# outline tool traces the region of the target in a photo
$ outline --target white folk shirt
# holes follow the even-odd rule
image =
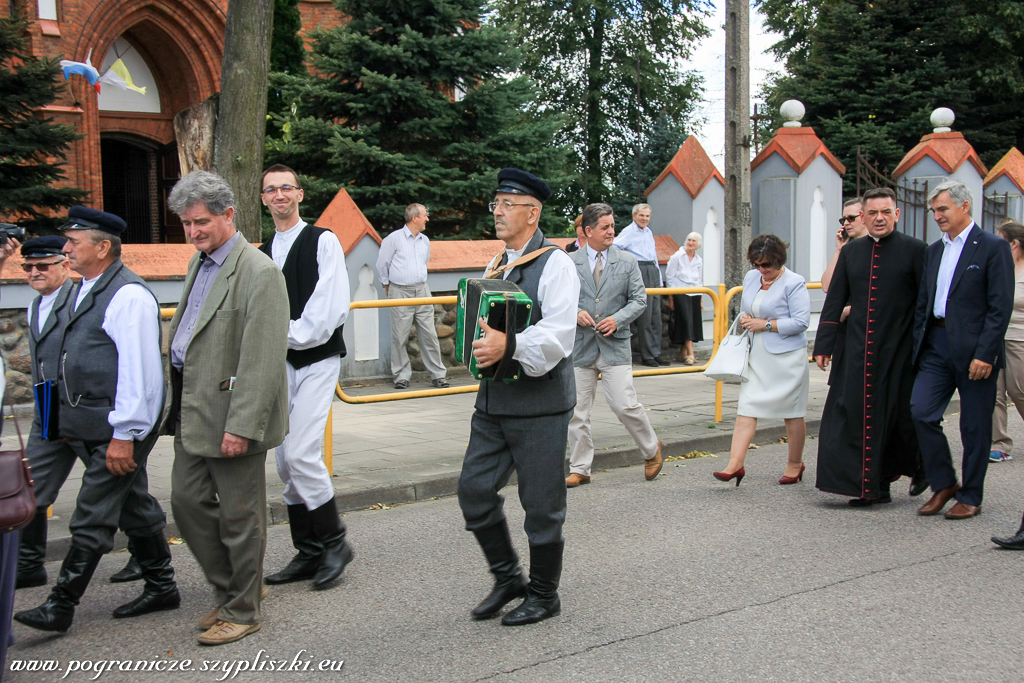
[[[667,287],[703,287],[703,273],[702,258],[695,253],[692,261],[682,246],[668,261],[666,275]]]
[[[430,256],[430,240],[422,231],[415,236],[407,225],[384,238],[381,244],[376,267],[382,285],[396,284],[402,286],[421,285],[427,281],[427,266]]]
[[[60,292],[61,287],[59,287],[52,292],[46,295],[40,295],[39,316],[37,323],[37,332],[41,332],[52,309],[55,301]],[[32,310],[33,306],[30,304],[27,309],[27,320],[31,328],[33,319],[32,316]]]
[[[127,441],[144,439],[156,426],[162,414],[164,381],[160,339],[161,326],[153,321],[159,321],[159,309],[155,298],[143,284],[131,283],[121,287],[112,298],[105,311],[102,329],[116,345],[118,356],[118,373],[114,409],[108,416],[108,422],[114,429],[113,438]],[[75,311],[85,295],[94,287],[100,276],[90,280],[82,279],[74,305]]]
[[[954,239],[950,240],[947,233],[943,233],[941,240],[943,244],[943,252],[940,262],[937,278],[935,299],[933,306],[933,315],[937,318],[945,318],[947,300],[954,273],[967,238],[975,225],[973,222]]]
[[[653,233],[649,227],[643,229],[633,221],[623,229],[614,241],[614,245],[635,255],[639,261],[649,261],[658,266],[657,250]],[[660,267],[658,267],[659,281],[659,287],[662,283]]]
[[[538,377],[550,372],[560,361],[570,356],[574,346],[580,290],[581,285],[574,263],[569,255],[560,249],[554,249],[545,264],[539,280],[538,297],[543,313],[543,319],[516,335],[517,348],[512,358],[519,361],[527,375]],[[523,250],[506,249],[507,263],[512,264],[523,255]],[[511,268],[503,274],[505,280],[511,272]]]
[[[303,350],[320,346],[328,341],[336,329],[346,322],[350,304],[350,288],[345,256],[338,239],[330,230],[320,235],[317,245],[317,261],[319,273],[319,280],[299,319],[289,321],[288,349]],[[300,219],[291,229],[276,232],[271,247],[273,261],[282,270],[293,244],[307,223]]]

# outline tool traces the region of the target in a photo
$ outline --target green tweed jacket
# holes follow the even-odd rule
[[[187,452],[198,456],[222,457],[221,446],[225,432],[250,439],[248,455],[280,446],[288,431],[288,411],[286,365],[287,339],[290,312],[286,284],[282,273],[272,260],[241,237],[232,249],[213,281],[186,351],[180,389],[173,386],[164,416],[163,433],[173,434],[180,413],[182,443]],[[170,325],[169,340],[173,340],[198,271],[200,260],[198,251],[190,261],[180,303]]]

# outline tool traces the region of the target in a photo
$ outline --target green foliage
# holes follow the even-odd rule
[[[763,0],[758,4],[768,17],[766,24],[784,34],[774,51],[786,60],[786,72],[767,87],[764,94],[776,116],[782,102],[793,97],[802,101],[808,110],[803,122],[812,126],[841,161],[853,171],[857,146],[881,167],[892,171],[902,158],[931,128],[929,117],[934,107],[947,106],[958,115],[954,128],[962,132],[989,166],[994,163],[1011,147],[1024,144],[1024,121],[1019,114],[1024,105],[1024,3],[1001,0],[983,3],[965,3],[955,0],[832,0]],[[847,173],[847,189],[851,191],[856,174]]]
[[[689,135],[683,128],[674,122],[663,112],[655,121],[653,127],[640,156],[640,177],[637,181],[637,165],[635,160],[630,164],[625,165],[620,175],[617,190],[610,203],[615,210],[616,223],[619,228],[626,226],[632,221],[632,206],[646,201],[644,193],[670,162]]]
[[[540,112],[530,106],[535,96],[533,85],[524,76],[510,77],[519,68],[519,55],[506,30],[481,24],[482,7],[478,0],[334,0],[337,7],[350,21],[332,30],[313,32],[312,76],[272,75],[272,84],[296,105],[295,115],[274,116],[275,135],[268,139],[267,163],[284,162],[301,172],[306,195],[304,213],[314,218],[344,186],[373,225],[384,234],[402,226],[405,205],[414,202],[424,203],[431,211],[430,231],[433,235],[466,238],[493,236],[493,218],[487,209],[500,167],[515,166],[534,173],[557,189],[565,185],[565,151],[553,141],[561,120],[551,112]],[[547,204],[541,221],[544,230],[562,232],[565,220],[556,200]]]
[[[59,63],[52,59],[37,59],[28,54],[27,23],[19,14],[0,19],[0,216],[19,223],[34,232],[50,231],[58,222],[46,214],[84,201],[87,193],[75,188],[53,186],[65,177],[62,167],[70,144],[81,137],[72,126],[56,125],[51,118],[41,115],[39,110],[55,101],[63,87]]]
[[[542,3],[531,0],[497,0],[495,4],[498,25],[510,28],[525,53],[523,71],[541,85],[541,108],[562,112],[568,121],[559,139],[573,148],[574,183],[567,189],[574,213],[588,202],[611,200],[615,188],[625,182],[619,177],[636,165],[637,148],[650,136],[654,122],[663,115],[672,126],[683,128],[689,123],[703,90],[698,74],[681,70],[680,63],[690,56],[694,42],[709,33],[702,20],[709,4],[706,0],[557,0]]]
[[[298,9],[298,0],[275,0],[270,60],[270,71],[294,74],[306,74],[304,44],[299,32],[302,27],[301,15]]]

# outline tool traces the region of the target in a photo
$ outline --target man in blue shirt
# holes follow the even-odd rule
[[[651,218],[651,210],[649,204],[636,204],[632,210],[633,222],[626,226],[614,240],[615,246],[636,256],[646,289],[663,286],[653,233],[648,226]],[[647,295],[647,308],[636,320],[638,340],[642,364],[649,367],[668,366],[670,362],[661,358],[662,321],[660,297]]]

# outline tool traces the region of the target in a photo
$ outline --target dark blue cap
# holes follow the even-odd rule
[[[127,224],[123,219],[116,215],[82,206],[74,206],[68,210],[68,222],[59,229],[64,230],[83,230],[94,229],[103,231],[119,237],[127,228]]]
[[[58,236],[47,235],[30,239],[25,242],[21,247],[20,254],[25,258],[43,258],[62,254],[62,250],[67,240]]]
[[[543,181],[530,173],[514,168],[504,168],[498,174],[498,187],[494,193],[500,192],[532,196],[543,202],[547,201],[552,192],[550,187]]]

